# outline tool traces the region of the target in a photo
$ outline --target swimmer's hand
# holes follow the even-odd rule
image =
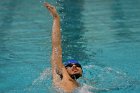
[[[49,12],[51,13],[54,18],[55,18],[59,17],[58,12],[57,14],[56,8],[48,3],[44,3],[44,5],[47,9],[48,7]]]

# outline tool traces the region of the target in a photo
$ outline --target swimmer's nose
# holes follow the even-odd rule
[[[74,65],[71,67],[75,68],[78,66]]]

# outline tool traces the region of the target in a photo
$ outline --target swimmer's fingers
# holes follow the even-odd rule
[[[53,6],[48,3],[43,4],[49,9],[49,10],[54,9],[54,6]]]
[[[54,17],[56,17],[58,15],[56,10],[54,6],[53,6],[48,3],[46,3],[44,4],[47,9],[48,7],[48,9],[53,16]]]

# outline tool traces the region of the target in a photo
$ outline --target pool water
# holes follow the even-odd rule
[[[140,55],[140,30],[140,1],[138,0],[52,0],[46,0],[57,7],[57,11],[58,10],[61,17],[62,46],[63,52],[63,62],[69,59],[76,59],[82,64],[83,68],[83,77],[78,80],[81,83],[81,87],[74,92],[77,93],[139,93],[140,89]],[[55,90],[52,85],[51,67],[50,63],[51,51],[51,40],[52,18],[47,10],[43,7],[43,3],[45,0],[5,0],[2,2],[0,2],[0,93],[54,93]]]

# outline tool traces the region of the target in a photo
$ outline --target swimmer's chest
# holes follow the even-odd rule
[[[79,87],[79,84],[76,82],[74,82],[70,80],[63,80],[59,82],[58,86],[66,92],[72,92],[75,88]]]

